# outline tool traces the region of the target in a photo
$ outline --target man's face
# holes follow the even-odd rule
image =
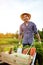
[[[27,22],[29,19],[30,18],[26,15],[23,16],[23,21]]]

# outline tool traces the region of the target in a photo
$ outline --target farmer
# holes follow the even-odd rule
[[[32,45],[33,43],[34,37],[34,33],[38,39],[38,40],[41,44],[41,40],[36,26],[35,23],[34,23],[31,21],[29,21],[31,17],[31,14],[27,13],[24,13],[20,15],[21,19],[24,21],[20,26],[20,30],[19,41],[23,36],[23,41],[22,42],[23,46],[28,45]]]
[[[22,37],[23,39],[22,43],[24,47],[26,45],[31,45],[29,46],[33,45],[34,35],[35,34],[38,39],[39,43],[41,43],[40,35],[39,34],[36,26],[35,23],[34,24],[31,20],[30,22],[31,16],[31,14],[27,13],[22,13],[20,16],[20,17],[23,21],[23,22],[20,26],[20,30],[19,39],[19,41]]]

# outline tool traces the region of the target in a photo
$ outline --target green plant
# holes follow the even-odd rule
[[[38,53],[39,59],[41,59],[40,63],[41,61],[41,65],[43,65],[43,48],[42,44],[43,46],[42,42],[41,44],[37,43],[35,44],[36,52]]]
[[[14,46],[14,52],[17,52],[17,46]]]

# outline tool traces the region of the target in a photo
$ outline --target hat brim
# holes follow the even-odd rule
[[[31,18],[31,14],[27,13],[24,13],[20,15],[20,16],[23,21],[23,16],[26,15],[30,18],[29,19]]]

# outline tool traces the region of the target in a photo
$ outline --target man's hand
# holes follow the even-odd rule
[[[41,44],[41,41],[38,42]]]

